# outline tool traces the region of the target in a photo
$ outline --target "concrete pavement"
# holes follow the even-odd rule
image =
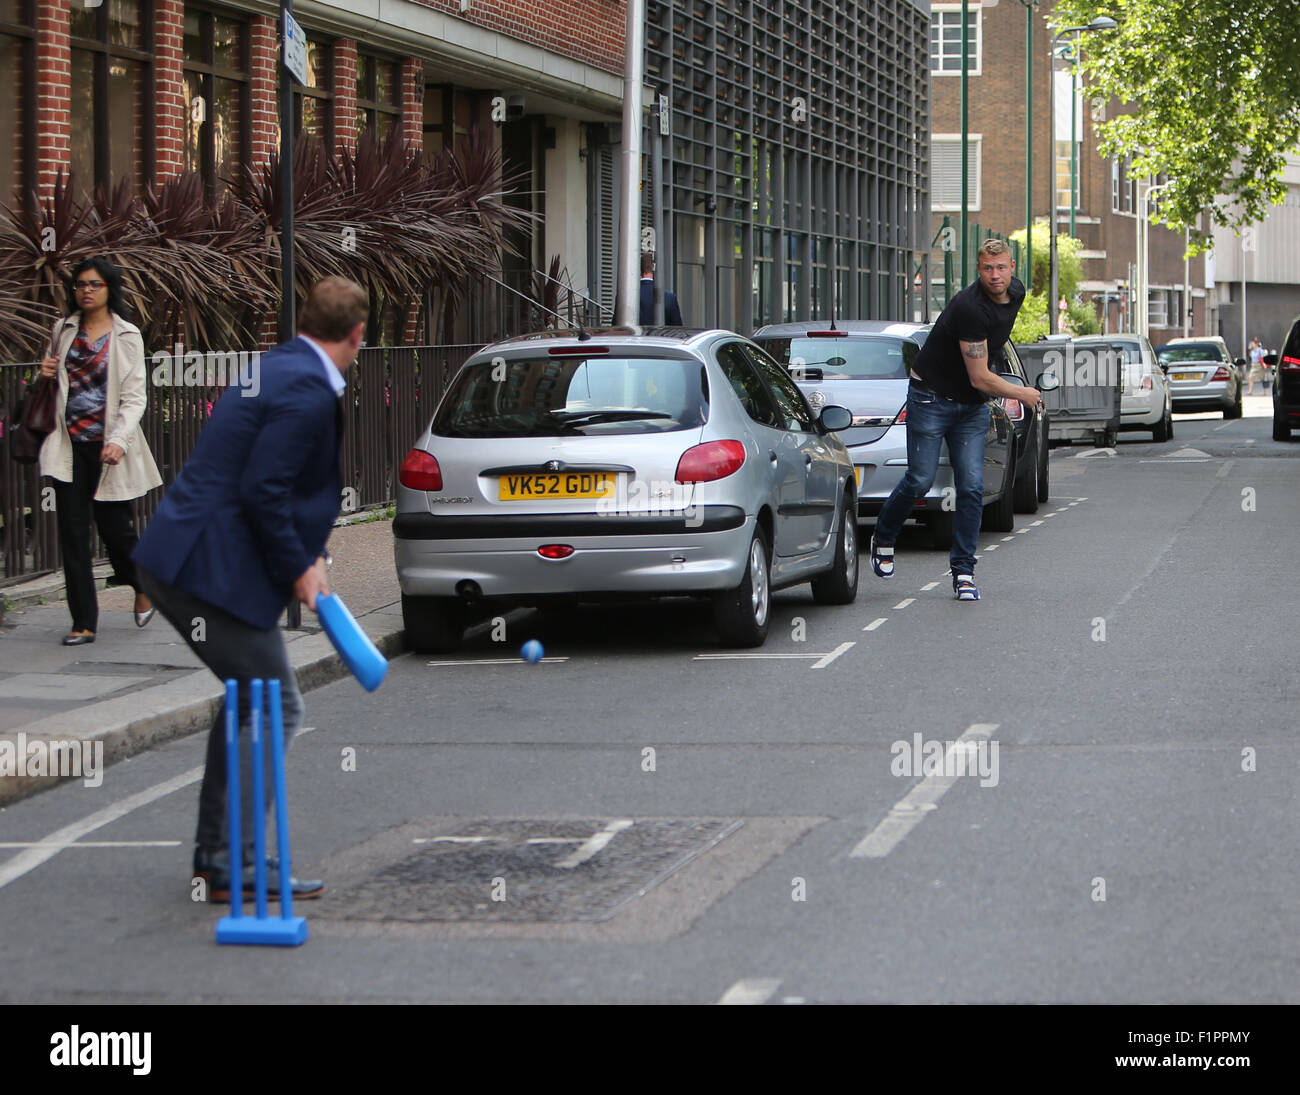
[[[108,566],[99,573],[100,626],[94,644],[67,648],[59,642],[70,626],[61,572],[5,589],[2,594],[10,603],[0,625],[0,807],[60,781],[45,770],[57,766],[61,743],[90,742],[80,753],[91,762],[102,743],[102,762],[108,765],[170,739],[207,729],[221,701],[222,687],[163,617],[157,616],[143,629],[136,628],[132,614],[133,592],[128,588],[102,589]],[[391,519],[359,521],[335,528],[328,543],[334,559],[330,584],[381,651],[390,656],[402,650],[400,592],[393,563]],[[348,674],[312,612],[303,610],[302,630],[284,632],[300,687],[306,691]],[[64,779],[75,758],[63,760]]]

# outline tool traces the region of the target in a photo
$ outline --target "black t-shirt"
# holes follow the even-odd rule
[[[913,368],[929,388],[960,403],[983,403],[989,398],[971,385],[959,341],[976,342],[987,341],[990,355],[1001,354],[1025,296],[1025,286],[1014,276],[1009,285],[1009,303],[995,303],[986,294],[978,281],[958,292],[944,309],[924,343]]]

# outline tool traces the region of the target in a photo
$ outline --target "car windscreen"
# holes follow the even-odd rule
[[[801,367],[822,369],[825,379],[905,379],[920,349],[911,339],[892,337],[853,337],[817,338],[799,337],[766,337],[754,340],[786,369]]]
[[[599,436],[656,433],[700,427],[708,417],[707,374],[699,360],[593,355],[589,357],[565,356],[489,361],[468,365],[457,375],[431,426],[435,435],[453,437]]]
[[[1181,344],[1177,346],[1167,346],[1156,349],[1158,360],[1168,363],[1197,362],[1218,362],[1224,360],[1222,352],[1215,344]]]

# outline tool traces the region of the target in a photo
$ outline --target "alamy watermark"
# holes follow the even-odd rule
[[[0,777],[44,777],[81,778],[85,787],[99,787],[103,782],[104,754],[103,740],[55,739],[34,738],[29,740],[25,732],[18,732],[15,741],[0,740]]]
[[[255,397],[260,393],[260,351],[186,351],[182,344],[176,343],[171,352],[161,350],[151,355],[151,380],[154,386],[187,387],[238,387],[242,396]]]
[[[966,776],[979,777],[981,787],[996,787],[999,782],[999,743],[985,738],[951,741],[925,740],[920,733],[915,733],[910,741],[896,740],[891,747],[891,773],[897,777],[940,776],[951,778]]]
[[[608,516],[682,516],[686,528],[699,528],[703,523],[703,511],[694,501],[694,484],[657,480],[647,481],[638,479],[629,483],[627,477],[619,475],[613,492],[596,500],[596,513]]]

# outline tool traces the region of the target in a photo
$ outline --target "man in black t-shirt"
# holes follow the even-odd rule
[[[950,559],[955,597],[960,600],[980,599],[972,576],[983,505],[983,468],[985,439],[990,423],[989,398],[1014,398],[1034,408],[1043,398],[1038,390],[1009,384],[989,368],[989,354],[999,352],[1009,336],[1026,291],[1022,283],[1014,277],[1014,265],[1005,242],[990,238],[978,249],[978,281],[956,294],[937,320],[913,366],[907,401],[908,470],[882,507],[871,543],[872,566],[878,576],[893,577],[895,540],[917,501],[931,489],[938,470],[942,445],[946,440],[957,494]]]

